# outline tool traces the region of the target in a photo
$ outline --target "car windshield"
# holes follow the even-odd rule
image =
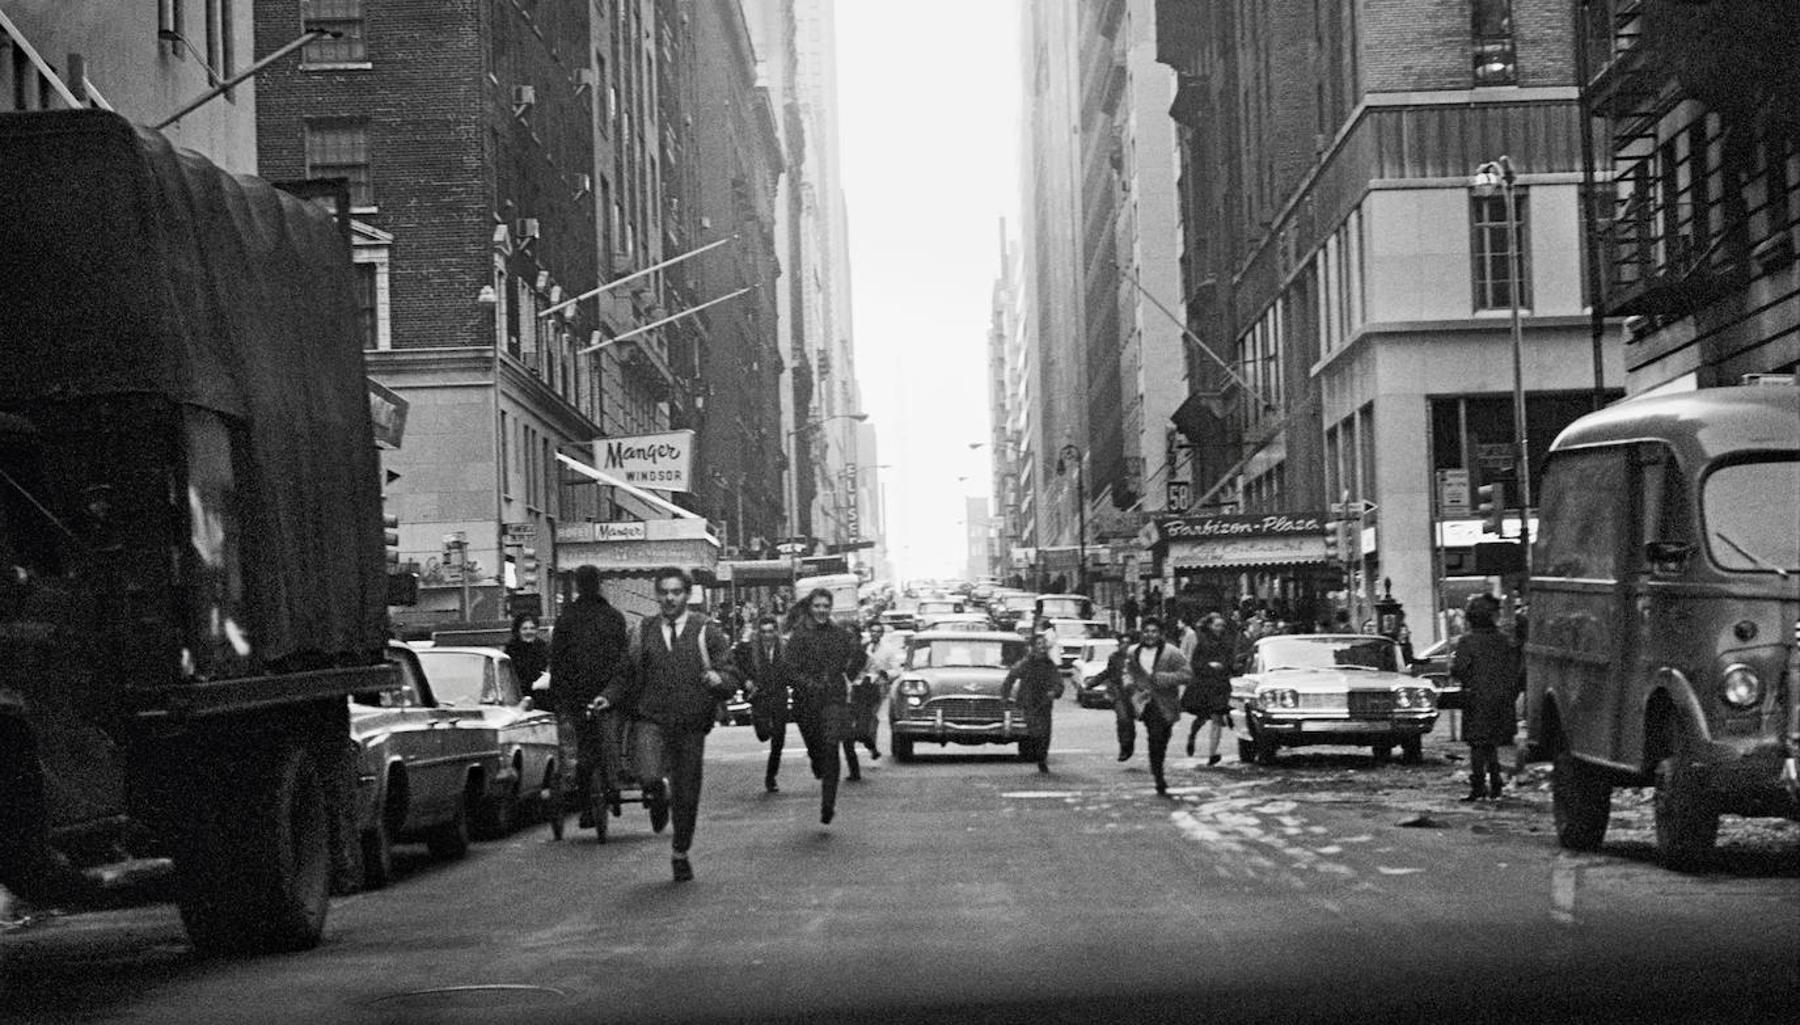
[[[504,703],[495,663],[492,659],[479,654],[464,652],[426,651],[418,654],[434,694],[440,704],[466,706]]]
[[[1285,668],[1348,668],[1390,671],[1398,671],[1398,662],[1394,643],[1382,637],[1326,637],[1292,636],[1266,640],[1259,644],[1257,653],[1264,671]]]
[[[1003,668],[1022,658],[1026,650],[1025,641],[941,639],[914,645],[909,655],[909,668],[958,667]]]
[[[1800,572],[1800,523],[1793,511],[1800,508],[1800,461],[1792,458],[1739,463],[1714,470],[1705,480],[1703,503],[1705,534],[1713,561],[1724,570],[1735,572]]]

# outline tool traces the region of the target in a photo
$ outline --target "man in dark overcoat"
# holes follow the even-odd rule
[[[755,636],[738,647],[735,658],[740,676],[744,681],[751,707],[752,725],[758,740],[770,744],[765,776],[765,790],[770,793],[780,792],[777,781],[789,718],[789,688],[787,678],[786,653],[778,618],[772,615],[762,615],[757,622]]]
[[[1517,727],[1516,700],[1522,689],[1521,664],[1516,644],[1497,629],[1499,602],[1490,595],[1478,594],[1470,597],[1464,608],[1469,631],[1458,639],[1449,675],[1461,683],[1464,703],[1463,738],[1470,747],[1470,793],[1462,799],[1464,803],[1499,798],[1504,784],[1497,749],[1513,742]]]
[[[574,572],[576,596],[559,614],[550,647],[549,663],[551,704],[558,719],[558,735],[564,771],[571,774],[582,811],[580,825],[584,828],[593,825],[588,778],[592,768],[603,764],[602,724],[586,711],[607,687],[629,671],[629,635],[623,615],[600,594],[600,573],[593,565],[581,565]]]
[[[794,717],[805,742],[815,777],[821,781],[821,823],[829,825],[833,819],[841,769],[840,746],[849,734],[848,694],[850,682],[861,674],[867,658],[856,636],[832,621],[833,596],[828,589],[814,589],[799,607],[803,613],[788,637],[787,663],[789,684],[794,693]]]
[[[1018,704],[1024,715],[1027,735],[1022,744],[1028,755],[1034,755],[1039,773],[1048,773],[1047,757],[1050,743],[1054,702],[1063,690],[1059,667],[1050,654],[1050,642],[1047,634],[1033,635],[1029,654],[1011,667],[1002,685],[1001,696],[1003,702],[1012,702],[1016,691]]]

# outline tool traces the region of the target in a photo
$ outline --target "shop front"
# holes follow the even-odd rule
[[[1146,529],[1144,539],[1160,571],[1162,593],[1175,601],[1173,610],[1194,615],[1212,611],[1228,612],[1249,597],[1275,618],[1309,625],[1330,620],[1337,606],[1333,595],[1342,587],[1342,572],[1330,557],[1327,544],[1328,520],[1323,512],[1186,516],[1158,518]]]
[[[572,572],[578,567],[590,564],[601,572],[605,597],[627,613],[654,614],[654,599],[647,584],[658,570],[670,566],[688,571],[700,586],[716,585],[721,547],[708,522],[694,517],[658,520],[561,524],[557,529],[557,559],[564,600],[572,599]],[[705,590],[696,590],[694,599],[704,600]]]

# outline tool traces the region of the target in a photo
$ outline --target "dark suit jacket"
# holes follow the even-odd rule
[[[722,630],[703,614],[690,612],[672,648],[666,641],[661,616],[647,616],[640,623],[633,642],[633,672],[628,683],[609,688],[606,695],[614,707],[625,709],[636,717],[672,728],[705,731],[715,723],[717,703],[737,688],[738,676],[729,641]],[[723,678],[717,688],[709,687],[702,678],[709,665]]]
[[[754,685],[754,691],[749,697],[755,708],[787,709],[788,689],[785,642],[777,638],[772,659],[765,653],[761,638],[754,638],[739,644],[733,657],[740,677],[745,683]]]

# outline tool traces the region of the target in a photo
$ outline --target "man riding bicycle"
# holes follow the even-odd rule
[[[589,768],[603,763],[600,719],[585,712],[604,689],[629,670],[629,635],[623,615],[600,594],[600,573],[593,565],[582,565],[574,571],[576,598],[563,609],[555,624],[550,657],[550,694],[557,717],[564,775],[574,780],[581,813],[580,827],[593,827],[588,787]]]

